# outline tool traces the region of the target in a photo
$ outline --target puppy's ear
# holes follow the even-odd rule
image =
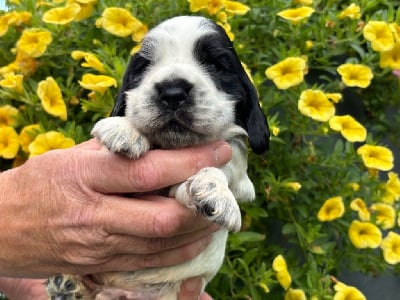
[[[237,108],[236,116],[239,121],[248,134],[249,143],[253,151],[257,154],[261,154],[269,149],[269,142],[270,136],[269,129],[266,118],[260,106],[258,96],[255,88],[243,68],[240,76],[241,83],[246,95],[246,100],[241,103],[238,103]]]
[[[229,82],[228,87],[224,82],[222,85],[227,92],[235,96],[237,100],[236,109],[236,123],[246,130],[248,134],[249,143],[253,151],[258,154],[261,154],[269,149],[269,130],[266,118],[259,104],[257,92],[255,88],[244,69],[236,52],[232,43],[224,30],[221,26],[215,24],[215,30],[218,34],[218,40],[213,42],[214,47],[220,43],[220,47],[230,51],[229,59],[230,63],[225,67],[235,74],[235,81]],[[216,56],[221,59],[221,54]],[[237,81],[239,81],[239,86],[237,86]]]
[[[140,52],[139,52],[132,56],[130,60],[126,71],[123,78],[122,85],[120,89],[113,109],[110,116],[125,116],[126,102],[126,92],[135,88],[139,85],[147,68],[150,64],[150,61],[146,58],[142,56]]]

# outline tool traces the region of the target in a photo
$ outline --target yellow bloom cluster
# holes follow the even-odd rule
[[[284,299],[287,300],[306,300],[306,296],[303,290],[299,289],[295,289],[291,288],[292,280],[291,276],[288,270],[287,265],[285,258],[281,255],[277,255],[274,259],[272,263],[272,268],[275,273],[277,279],[279,283],[285,290],[286,291]]]
[[[190,5],[190,10],[193,12],[197,12],[201,10],[207,11],[210,16],[216,15],[216,20],[219,25],[223,27],[230,39],[233,41],[235,37],[231,30],[231,27],[228,21],[228,18],[234,15],[243,15],[247,13],[250,9],[250,7],[238,1],[222,0],[187,0]]]
[[[349,18],[350,19],[357,19],[361,18],[361,8],[357,5],[354,3],[352,3],[341,12],[340,13],[338,17],[339,17],[339,19]]]
[[[40,61],[54,41],[54,35],[44,26],[27,27],[32,18],[32,13],[25,11],[18,12],[14,11],[0,15],[0,37],[6,35],[12,26],[18,27],[20,35],[12,51],[15,55],[15,60],[7,65],[0,67],[0,87],[8,91],[8,95],[12,95],[33,106],[38,98],[42,110],[51,116],[64,122],[68,121],[68,107],[62,89],[59,85],[56,78],[49,76],[39,81],[33,95],[26,80],[35,73],[40,65]],[[10,105],[3,105],[0,109],[0,156],[7,159],[13,159],[20,155],[25,158],[34,156],[53,149],[69,147],[75,144],[74,140],[57,131],[51,130],[47,131],[40,123],[18,125],[19,109],[24,110],[23,105],[18,109]],[[43,24],[51,24],[59,26],[66,26],[74,22],[78,22],[91,17],[97,5],[97,0],[69,0],[55,2],[50,5],[43,3],[37,3],[37,7],[47,7],[41,17]],[[90,90],[89,99],[95,99],[97,93],[103,96],[108,88],[117,86],[116,78],[109,76],[110,70],[95,53],[78,50],[73,50],[70,56],[75,60],[82,61],[81,66],[93,69],[101,74],[100,75],[88,73],[82,75],[82,79],[77,82],[82,88]],[[134,42],[140,42],[147,31],[147,26],[131,15],[127,9],[115,7],[109,7],[104,9],[100,18],[93,24],[118,37],[123,37],[131,35]],[[71,104],[80,102],[75,95],[69,95]]]
[[[19,12],[15,11],[11,11],[13,12],[6,13],[0,16],[0,37],[4,36],[7,32],[10,26],[19,26],[24,23],[28,23],[33,15],[29,12],[25,11]]]
[[[380,67],[385,68],[389,68],[393,70],[400,70],[400,25],[393,23],[388,23],[384,21],[378,21],[370,20],[365,26],[363,30],[363,34],[365,39],[369,41],[373,50],[380,53]]]

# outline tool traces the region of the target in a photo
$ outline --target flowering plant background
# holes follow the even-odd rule
[[[257,189],[257,202],[243,206],[244,230],[229,237],[226,260],[219,274],[207,288],[216,299],[366,299],[360,289],[340,281],[341,272],[349,269],[371,274],[377,274],[389,270],[398,273],[400,258],[400,193],[399,166],[394,154],[400,146],[400,13],[398,1],[363,0],[356,1],[282,0],[249,0],[245,1],[211,0],[138,0],[129,2],[116,0],[8,0],[8,11],[0,13],[0,164],[2,170],[20,165],[27,159],[53,149],[70,147],[87,139],[95,121],[109,114],[130,55],[140,47],[140,42],[147,30],[166,18],[186,14],[201,14],[216,20],[228,33],[259,92],[261,104],[268,118],[272,133],[270,152],[260,157],[250,154],[249,173]]]

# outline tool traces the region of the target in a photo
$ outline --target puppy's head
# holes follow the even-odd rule
[[[123,80],[122,86],[112,116],[127,116],[136,128],[148,137],[154,144],[164,148],[173,148],[207,142],[220,137],[224,130],[235,123],[245,129],[248,134],[250,146],[257,153],[262,153],[268,148],[269,138],[268,126],[264,115],[259,106],[256,91],[243,69],[231,42],[223,29],[211,21],[202,17],[191,17],[183,16],[167,20],[151,30],[145,38],[140,51],[131,58]]]

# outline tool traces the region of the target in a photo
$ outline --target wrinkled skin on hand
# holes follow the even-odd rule
[[[123,197],[127,193],[143,193],[175,184],[184,180],[206,166],[223,166],[231,157],[230,147],[225,142],[218,142],[208,145],[178,150],[155,150],[134,161],[111,153],[92,140],[69,149],[52,151],[30,159],[22,166],[0,174],[0,210],[2,214],[0,221],[0,239],[2,243],[0,250],[0,276],[16,277],[44,278],[59,273],[84,274],[109,271],[121,271],[172,265],[188,260],[200,253],[208,244],[211,233],[218,229],[173,199],[152,195],[131,198]]]

